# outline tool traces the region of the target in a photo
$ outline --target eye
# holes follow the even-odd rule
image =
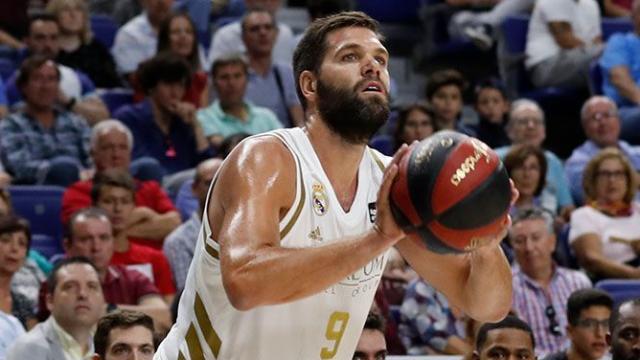
[[[385,57],[379,56],[377,58],[376,56],[376,61],[381,65],[385,66],[387,63],[387,61]]]
[[[354,61],[359,59],[355,53],[348,53],[343,56],[342,55],[342,60],[345,61]]]

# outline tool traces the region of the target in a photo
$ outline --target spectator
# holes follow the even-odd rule
[[[212,66],[213,85],[218,98],[207,108],[198,111],[197,118],[200,123],[204,133],[212,147],[219,149],[225,138],[239,133],[256,134],[276,129],[282,127],[275,114],[267,108],[256,106],[244,99],[247,87],[248,69],[247,64],[238,56],[216,58]]]
[[[15,316],[20,322],[24,328],[29,329],[33,327],[37,322],[34,312],[34,303],[22,294],[15,291],[11,285],[13,276],[24,264],[30,244],[30,231],[29,226],[26,220],[10,215],[0,216],[0,298],[4,299],[0,303],[0,311]]]
[[[400,110],[398,119],[393,137],[394,153],[404,143],[410,144],[414,141],[420,141],[432,135],[435,131],[435,125],[436,115],[430,104],[419,102],[410,105]]]
[[[118,265],[139,265],[134,267],[152,280],[161,293],[166,304],[170,304],[175,294],[175,289],[169,265],[165,256],[158,250],[130,242],[128,235],[129,229],[135,226],[142,219],[133,215],[135,191],[135,183],[128,173],[117,169],[111,169],[100,173],[95,177],[91,195],[94,205],[104,210],[108,215],[114,234],[114,253],[111,260],[111,264]]]
[[[596,0],[537,0],[535,5],[528,29],[525,64],[530,73],[532,83],[537,87],[556,86],[587,88],[588,71],[591,61],[601,54],[602,48],[602,42],[600,20],[600,11]]]
[[[466,85],[466,81],[458,71],[452,69],[448,69],[434,72],[429,78],[426,87],[426,99],[433,107],[437,116],[436,121],[436,130],[454,130],[472,136],[476,136],[472,129],[462,123],[461,118],[463,103],[463,92]]]
[[[74,213],[68,225],[68,235],[64,241],[65,252],[68,257],[83,256],[88,258],[97,269],[108,310],[112,311],[116,309],[140,311],[152,317],[160,333],[166,332],[172,325],[168,306],[163,300],[157,288],[147,276],[137,271],[124,266],[111,263],[114,252],[114,241],[111,223],[105,211],[97,208],[87,208]]]
[[[133,18],[142,13],[143,9],[141,3],[145,0],[88,0],[89,14],[98,14],[108,16],[114,19],[120,27]]]
[[[213,179],[222,164],[222,159],[208,159],[199,164],[196,170],[192,186],[192,191],[198,202],[198,209],[192,213],[188,221],[181,225],[168,235],[163,246],[163,251],[168,260],[172,270],[176,286],[178,292],[184,288],[188,271],[198,238],[198,234],[202,226],[201,218],[207,200],[208,190]]]
[[[384,360],[387,354],[387,350],[384,332],[385,328],[383,320],[380,316],[372,312],[370,312],[365,322],[364,328],[356,346],[356,349],[354,354],[352,360]]]
[[[273,51],[277,33],[275,19],[272,14],[265,10],[255,9],[248,11],[242,19],[242,40],[246,48],[249,66],[249,77],[247,93],[246,97],[254,103],[271,109],[285,127],[302,126],[304,121],[303,111],[295,91],[295,82],[292,68],[290,64],[291,58],[286,62],[279,62],[273,58]]]
[[[508,315],[505,319],[497,323],[486,323],[480,327],[477,337],[475,349],[472,355],[472,360],[487,360],[499,358],[510,359],[515,358],[523,360],[532,360],[536,359],[535,353],[536,343],[532,330],[527,323],[512,315]]]
[[[573,197],[578,204],[582,204],[584,195],[582,186],[583,172],[586,165],[591,159],[603,149],[607,147],[615,147],[619,149],[631,163],[633,169],[640,172],[640,147],[632,146],[627,142],[620,140],[620,122],[616,105],[611,99],[601,96],[594,96],[587,100],[584,104],[581,111],[581,123],[587,139],[582,145],[575,149],[565,163],[565,171],[570,184]]]
[[[524,144],[532,146],[542,150],[547,163],[547,171],[543,183],[545,193],[554,197],[557,203],[545,205],[549,209],[558,216],[555,223],[559,225],[568,222],[570,214],[574,207],[573,201],[571,196],[569,184],[565,174],[562,162],[555,154],[548,150],[543,149],[542,145],[546,137],[546,129],[544,112],[536,102],[526,99],[518,99],[512,103],[506,130],[509,137],[513,145]],[[506,146],[496,149],[496,152],[503,158],[511,148],[510,146]]]
[[[52,184],[66,186],[85,176],[90,165],[89,150],[89,128],[84,119],[68,111],[56,109],[55,105],[59,90],[60,72],[55,63],[42,56],[35,56],[23,61],[16,83],[25,97],[26,105],[24,110],[10,115],[0,123],[0,131],[3,135],[0,140],[0,152],[7,169],[14,177],[14,181],[26,184]]]
[[[133,137],[129,129],[117,120],[105,120],[93,127],[91,134],[91,153],[97,173],[111,169],[118,169],[130,172],[136,179],[135,209],[132,216],[144,220],[134,228],[129,229],[132,240],[137,243],[154,247],[159,249],[164,238],[180,224],[180,217],[171,201],[158,182],[154,180],[145,180],[151,178],[161,178],[162,169],[156,159],[146,158],[139,158],[131,164],[131,151],[133,147]],[[62,223],[67,224],[72,214],[81,209],[91,205],[91,189],[93,185],[93,178],[76,182],[67,188],[64,194],[62,202]]]
[[[640,358],[640,299],[637,298],[632,300],[626,301],[619,305],[613,312],[611,316],[610,326],[607,341],[611,347],[612,360],[634,360]]]
[[[620,151],[614,148],[608,148],[603,150],[588,163],[584,172],[583,184],[587,205],[580,207],[572,214],[569,241],[581,266],[595,279],[610,278],[640,278],[640,274],[638,254],[640,250],[640,241],[636,241],[640,232],[640,205],[634,199],[636,191],[636,176],[629,162]]]
[[[124,310],[115,312],[107,315],[100,319],[94,338],[95,351],[97,356],[96,360],[111,360],[128,359],[151,360],[155,352],[153,327],[153,320],[148,316],[140,312]]]
[[[91,30],[88,8],[85,0],[50,0],[46,10],[56,18],[60,32],[58,39],[60,49],[56,59],[59,63],[81,71],[90,77],[94,84],[100,88],[111,88],[121,86],[121,82],[116,71],[114,60],[110,53],[94,36]]]
[[[603,5],[605,16],[610,17],[627,17],[631,15],[633,10],[633,0],[603,0]]]
[[[47,306],[51,312],[51,316],[43,323],[39,324],[27,334],[19,339],[8,351],[7,360],[40,359],[60,359],[79,360],[88,358],[94,353],[93,349],[92,332],[99,319],[104,312],[105,304],[97,272],[94,266],[85,258],[70,258],[61,261],[54,268],[47,281]]]
[[[638,145],[640,138],[640,67],[640,61],[635,54],[640,51],[640,1],[634,1],[631,19],[633,20],[634,30],[626,33],[614,33],[608,40],[602,56],[599,61],[603,76],[603,93],[616,102],[619,108],[619,115],[622,129],[621,134],[624,139]]]
[[[95,123],[108,117],[109,112],[105,105],[100,98],[91,94],[95,87],[93,83],[85,74],[60,64],[56,64],[60,77],[59,87],[61,91],[57,95],[56,101],[58,105],[83,117],[91,124]],[[50,14],[38,14],[30,17],[28,32],[25,42],[27,47],[23,53],[24,56],[40,55],[52,60],[56,59],[60,51],[59,37],[60,29],[55,17]],[[13,104],[21,100],[24,96],[17,81],[20,75],[17,71],[7,81],[6,89],[9,102]]]
[[[169,16],[174,0],[141,0],[144,11],[139,15],[129,21],[118,30],[111,50],[117,65],[119,72],[127,77],[131,80],[129,76],[137,69],[139,64],[152,57],[156,54],[158,38],[158,33],[161,23]]]
[[[0,359],[5,360],[7,351],[10,346],[20,337],[25,334],[24,328],[20,321],[12,315],[0,311]]]
[[[243,54],[247,51],[242,40],[242,27],[240,21],[235,21],[220,28],[212,34],[211,44],[208,55],[208,61],[211,65],[217,58],[232,54]],[[291,64],[292,59],[295,46],[295,42],[292,30],[289,26],[283,23],[277,23],[277,29],[274,29],[276,33],[275,44],[273,44],[273,57],[276,62],[281,62],[285,64]],[[271,13],[273,17],[281,6],[282,0],[244,0],[245,6],[248,11],[259,8],[265,9]]]
[[[210,149],[200,124],[196,119],[195,108],[192,104],[181,101],[191,78],[189,67],[185,59],[173,54],[166,53],[160,54],[141,64],[138,75],[141,87],[149,98],[139,104],[122,106],[113,116],[124,123],[132,132],[134,141],[133,154],[134,159],[142,157],[151,157],[160,162],[166,174],[173,174],[177,172],[195,167],[197,163],[211,155]]]
[[[567,315],[568,321],[567,332],[571,340],[571,344],[570,348],[549,356],[543,360],[601,360],[607,351],[606,335],[608,329],[610,316],[613,304],[613,300],[606,292],[595,289],[581,289],[572,293],[568,300],[567,307]]]
[[[556,238],[553,231],[551,217],[540,209],[534,208],[517,213],[514,218],[513,223],[509,231],[509,240],[514,251],[516,262],[512,269],[513,279],[513,308],[516,314],[531,326],[537,347],[536,352],[540,358],[559,351],[568,346],[568,338],[566,332],[566,327],[568,323],[565,310],[567,301],[571,293],[579,289],[591,287],[591,283],[584,273],[568,269],[555,264],[552,257],[556,244]]]
[[[523,144],[511,148],[504,158],[504,163],[506,170],[513,181],[515,186],[519,193],[519,197],[512,206],[510,212],[513,217],[518,211],[535,207],[540,207],[554,215],[556,214],[556,205],[557,201],[554,195],[549,193],[543,193],[547,168],[547,164],[544,155],[540,149],[530,145]]]
[[[509,145],[509,140],[505,128],[508,120],[509,108],[510,104],[506,94],[506,90],[499,80],[495,79],[488,79],[479,83],[475,89],[475,109],[478,114],[479,118],[478,124],[470,126],[474,131],[478,139],[484,142],[490,147],[495,149],[499,147]]]

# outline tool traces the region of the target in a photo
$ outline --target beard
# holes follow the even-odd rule
[[[390,112],[388,95],[383,98],[375,96],[364,99],[358,96],[360,90],[365,83],[374,79],[363,79],[352,89],[335,87],[318,80],[317,90],[318,94],[317,104],[319,113],[330,130],[342,137],[347,142],[353,144],[366,144],[369,140],[388,119]]]

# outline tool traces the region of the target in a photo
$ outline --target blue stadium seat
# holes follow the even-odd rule
[[[193,212],[198,210],[199,205],[198,200],[195,196],[192,191],[193,179],[189,179],[182,183],[174,201],[175,205],[179,212],[181,216],[183,222],[188,220],[191,216]]]
[[[38,251],[41,255],[47,259],[52,259],[54,256],[59,255],[64,253],[64,250],[62,246],[62,242],[57,240],[52,237],[48,235],[36,233],[32,234],[31,245],[31,249]]]
[[[356,9],[365,13],[381,22],[398,23],[417,22],[419,10],[427,1],[423,0],[403,0],[401,7],[397,2],[386,0],[356,0]]]
[[[63,237],[63,228],[61,220],[61,211],[62,199],[65,188],[57,186],[32,185],[28,186],[10,186],[9,191],[15,213],[29,221],[31,226],[31,232],[34,234],[40,234],[48,236],[54,240],[56,244],[60,244]]]
[[[369,143],[370,147],[374,148],[384,154],[389,156],[393,155],[393,140],[391,136],[383,134],[384,135],[378,135],[373,137]]]
[[[0,77],[5,81],[16,71],[17,67],[17,66],[13,59],[8,58],[0,57]]]
[[[592,95],[603,95],[603,75],[601,66],[599,64],[599,58],[593,61],[590,65],[589,72],[589,85],[590,91]]]
[[[607,280],[602,280],[596,283],[595,287],[608,293],[612,296],[615,306],[626,300],[640,298],[640,280],[636,279],[605,279]]]
[[[557,237],[556,247],[554,256],[559,265],[570,268],[575,269],[579,269],[578,261],[572,248],[569,243],[569,239],[570,225],[566,223],[560,232]]]
[[[90,17],[91,28],[97,40],[104,45],[107,49],[111,49],[114,42],[115,37],[118,30],[118,24],[108,15],[95,14]]]
[[[133,90],[124,88],[115,88],[113,89],[103,90],[99,90],[98,93],[101,98],[109,110],[112,115],[117,109],[124,105],[133,104]]]
[[[601,21],[601,27],[603,40],[606,41],[612,34],[620,32],[624,33],[625,32],[633,31],[633,24],[630,19],[626,17],[622,18],[615,18],[603,17]]]

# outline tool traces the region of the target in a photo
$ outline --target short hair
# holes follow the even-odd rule
[[[401,108],[398,114],[398,121],[397,121],[393,136],[394,143],[394,147],[396,150],[403,144],[401,139],[405,124],[406,124],[409,114],[415,110],[418,110],[426,114],[431,120],[435,132],[436,124],[436,112],[430,104],[423,101],[420,101],[407,105]]]
[[[90,16],[88,6],[86,1],[82,0],[50,0],[46,7],[46,11],[51,14],[58,20],[57,17],[61,11],[62,11],[67,7],[79,7],[83,13],[85,17],[81,36],[83,44],[88,44],[92,40],[93,36],[90,21]]]
[[[587,112],[592,103],[596,102],[597,101],[601,101],[608,102],[616,113],[617,115],[618,108],[616,103],[610,98],[606,96],[600,95],[595,95],[586,100],[583,104],[581,108],[580,113],[581,122],[583,125],[585,121],[587,116]]]
[[[183,83],[188,89],[191,79],[191,70],[187,60],[176,54],[166,51],[156,55],[150,59],[143,62],[138,66],[137,73],[137,78],[143,91],[147,94],[160,83]]]
[[[47,278],[47,293],[53,294],[58,284],[58,280],[57,277],[60,270],[65,267],[70,265],[77,264],[83,264],[91,266],[95,271],[98,275],[98,270],[95,266],[90,260],[85,257],[81,256],[76,256],[74,257],[64,258],[55,264],[52,270]]]
[[[51,59],[47,56],[40,54],[34,54],[29,57],[23,61],[19,69],[18,74],[16,80],[16,85],[21,92],[22,87],[26,85],[30,78],[32,73],[44,65],[48,63],[52,64],[55,68],[58,80],[59,81],[61,76],[60,71],[55,61]]]
[[[20,232],[24,233],[27,239],[27,252],[30,248],[31,242],[31,231],[29,222],[25,219],[16,215],[12,214],[8,214],[4,215],[0,215],[0,235],[6,234],[10,234]]]
[[[567,315],[568,323],[573,326],[577,325],[580,319],[580,313],[592,306],[603,306],[611,310],[613,306],[613,300],[609,294],[602,290],[591,288],[575,290],[570,296],[567,302]]]
[[[56,16],[54,14],[47,12],[39,11],[29,15],[28,19],[27,32],[27,36],[31,36],[32,26],[36,21],[51,22],[55,23],[58,27],[59,27]]]
[[[250,136],[249,134],[243,132],[232,135],[225,138],[220,146],[219,153],[222,157],[224,159],[229,155],[236,146],[246,138]]]
[[[493,77],[489,77],[478,82],[475,87],[474,91],[475,101],[477,103],[479,95],[482,90],[489,89],[494,89],[500,93],[504,100],[508,100],[508,97],[506,89],[504,85],[500,79]]]
[[[535,341],[532,330],[528,324],[514,315],[509,315],[501,321],[496,323],[486,323],[482,325],[478,331],[476,339],[476,351],[480,351],[484,346],[486,342],[488,336],[488,332],[492,330],[501,329],[516,329],[521,330],[525,332],[529,335],[533,348],[535,349]]]
[[[582,180],[583,189],[586,198],[591,201],[595,201],[597,196],[596,191],[596,182],[598,174],[598,168],[603,161],[609,159],[616,159],[620,161],[624,169],[625,174],[627,178],[627,187],[625,195],[623,199],[627,204],[631,203],[635,197],[636,189],[636,181],[634,169],[625,155],[617,148],[610,147],[602,150],[592,158],[585,167]]]
[[[627,304],[631,306],[640,308],[640,298],[636,298],[634,299],[630,299],[622,302],[617,305],[612,312],[610,317],[609,324],[609,331],[612,336],[616,328],[620,319],[620,311],[621,307]]]
[[[192,50],[187,59],[192,71],[197,71],[200,66],[199,45],[197,35],[197,31],[193,22],[188,13],[182,12],[174,12],[169,15],[161,24],[158,31],[158,39],[156,52],[161,53],[166,51],[170,51],[171,44],[170,39],[170,28],[174,19],[179,18],[185,18],[190,25],[193,32]]]
[[[425,92],[426,99],[430,101],[437,91],[441,88],[448,85],[455,85],[460,91],[462,95],[467,85],[466,81],[462,74],[458,71],[454,69],[445,69],[443,70],[437,71],[431,74],[427,81]]]
[[[384,40],[379,31],[379,26],[378,22],[369,16],[362,12],[344,12],[317,19],[310,24],[296,48],[293,57],[293,67],[296,90],[302,106],[306,110],[308,105],[300,87],[299,80],[302,72],[307,71],[318,74],[327,50],[326,38],[331,33],[338,30],[351,27],[368,29],[375,33],[380,41]]]
[[[522,98],[523,99],[518,99],[512,102],[511,107],[510,105],[509,115],[508,119],[507,126],[511,127],[513,124],[514,114],[518,111],[523,107],[532,107],[536,109],[540,113],[543,123],[545,122],[545,114],[543,110],[540,106],[536,101],[530,99],[526,99]]]
[[[101,359],[105,359],[106,353],[110,344],[110,334],[113,329],[121,328],[126,329],[136,326],[141,326],[149,330],[152,334],[153,339],[154,327],[153,319],[149,316],[139,311],[127,310],[117,310],[102,317],[98,322],[95,334],[94,335],[94,342],[95,352],[99,355]]]
[[[91,131],[90,144],[91,149],[95,149],[99,137],[108,132],[112,130],[116,130],[121,132],[126,135],[130,150],[133,149],[134,142],[132,133],[130,129],[120,121],[116,119],[107,119],[102,121],[101,121],[94,125]]]
[[[71,242],[73,241],[73,231],[75,223],[78,221],[86,219],[97,219],[102,221],[106,221],[110,223],[110,220],[107,213],[103,209],[96,207],[92,206],[85,208],[81,209],[73,213],[70,219],[66,225],[65,231],[67,239]]]
[[[246,30],[245,26],[248,19],[251,15],[258,13],[263,13],[268,14],[271,19],[271,23],[275,26],[276,24],[276,20],[274,15],[265,8],[261,6],[258,6],[247,10],[242,17],[240,23],[243,36]]]
[[[93,182],[93,186],[91,190],[91,195],[92,203],[96,204],[99,199],[101,192],[104,187],[109,186],[126,189],[131,193],[133,199],[135,199],[136,185],[135,181],[130,174],[130,173],[125,170],[115,168],[99,172],[94,178]]]
[[[540,179],[533,196],[539,196],[544,188],[546,183],[547,163],[544,153],[540,148],[532,145],[525,144],[513,145],[503,160],[506,169],[510,176],[512,176],[512,172],[517,168],[523,166],[527,158],[532,155],[537,158],[540,166]]]
[[[535,220],[540,220],[544,221],[547,230],[550,234],[554,234],[554,230],[553,226],[554,218],[553,214],[548,211],[548,210],[535,206],[534,207],[526,208],[518,210],[513,217],[511,228],[517,224],[524,221]]]
[[[370,311],[367,316],[364,327],[365,330],[377,330],[383,333],[384,335],[385,331],[385,322],[383,317],[377,313],[372,311]]]
[[[211,67],[210,73],[214,79],[217,74],[217,72],[220,68],[231,65],[237,65],[242,67],[243,71],[247,76],[248,72],[248,65],[244,58],[239,54],[228,54],[230,55],[225,55],[215,59]]]

